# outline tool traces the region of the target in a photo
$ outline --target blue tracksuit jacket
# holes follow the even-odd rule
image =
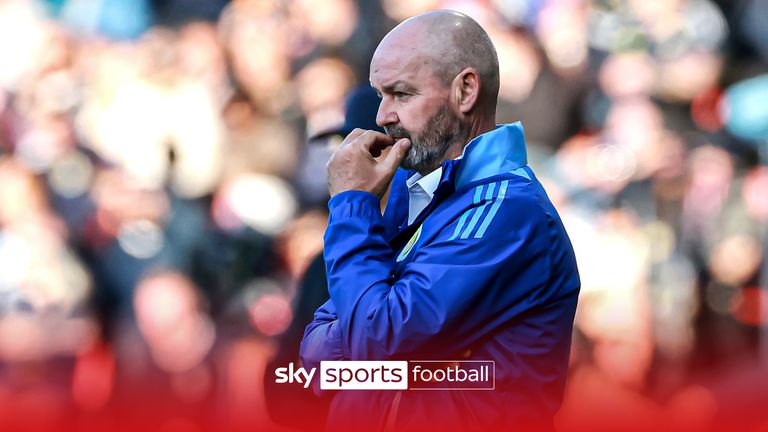
[[[441,180],[432,201],[408,227],[408,192],[404,182],[413,173],[397,170],[384,216],[380,213],[379,200],[369,192],[347,191],[329,200],[330,216],[325,238],[325,253],[330,300],[318,309],[312,322],[306,329],[300,351],[305,368],[318,367],[321,360],[458,359],[494,360],[496,364],[496,391],[402,391],[355,391],[340,391],[335,395],[328,421],[327,430],[394,430],[420,430],[426,426],[448,430],[493,430],[526,424],[548,424],[561,403],[567,369],[572,329],[580,283],[572,247],[559,216],[527,163],[522,125],[518,122],[498,127],[468,143],[461,158],[444,162]]]

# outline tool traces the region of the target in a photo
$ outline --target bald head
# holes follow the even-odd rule
[[[464,69],[471,67],[477,70],[482,81],[481,98],[478,102],[484,104],[492,104],[495,109],[499,88],[499,67],[497,54],[490,38],[483,28],[471,18],[461,13],[447,10],[439,10],[422,14],[406,20],[387,34],[378,47],[374,56],[385,55],[392,50],[409,50],[409,54],[421,60],[422,65],[431,68],[435,76],[446,86]]]
[[[488,35],[475,21],[465,15],[450,11],[436,11],[414,17],[404,22],[391,31],[378,46],[371,63],[370,81],[381,97],[376,121],[391,138],[410,138],[411,147],[401,163],[402,167],[425,175],[439,167],[444,160],[457,158],[471,139],[495,128],[495,115],[499,86],[498,58]]]

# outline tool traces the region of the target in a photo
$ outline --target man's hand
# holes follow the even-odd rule
[[[379,132],[360,129],[355,129],[347,136],[342,144],[335,152],[326,166],[329,189],[331,197],[348,190],[357,190],[371,192],[380,199],[384,195],[395,172],[411,145],[410,139],[404,138],[395,142],[391,137]],[[382,156],[382,152],[389,147],[392,147],[386,156]]]

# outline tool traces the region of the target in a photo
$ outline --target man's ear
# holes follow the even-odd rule
[[[453,98],[459,111],[463,114],[467,114],[473,110],[479,98],[481,88],[480,74],[475,68],[469,67],[461,71],[453,80],[452,87]]]

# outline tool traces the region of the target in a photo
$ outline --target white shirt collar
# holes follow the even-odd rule
[[[409,198],[409,208],[408,223],[411,224],[416,218],[430,203],[439,184],[442,174],[442,166],[423,177],[417,173],[407,179],[406,184],[408,188]]]
[[[425,176],[417,173],[410,177],[406,182],[409,191],[413,189],[414,185],[418,185],[429,197],[431,200],[439,184],[442,174],[442,165],[435,170]]]

